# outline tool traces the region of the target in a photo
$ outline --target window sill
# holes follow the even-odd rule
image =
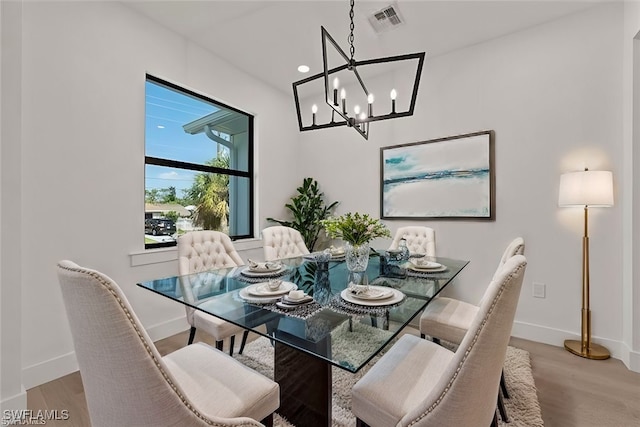
[[[139,252],[129,253],[132,268],[140,266],[174,261],[178,259],[177,247],[170,247],[168,248],[164,248],[152,249]],[[252,238],[249,239],[238,240],[233,242],[235,249],[239,252],[262,248],[262,239]]]

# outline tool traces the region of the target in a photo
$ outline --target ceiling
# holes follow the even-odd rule
[[[201,0],[197,1],[154,1],[122,0],[124,4],[191,40],[248,73],[289,95],[292,82],[322,71],[321,26],[325,27],[348,55],[349,5],[348,0],[250,1]],[[360,1],[355,3],[355,59],[359,60],[425,51],[427,64],[431,57],[485,41],[540,24],[594,6],[596,1],[526,1],[522,0],[500,1],[454,1],[400,0],[394,3],[406,23],[388,32],[376,33],[368,22],[368,16],[391,4],[395,1]],[[297,66],[307,64],[312,70],[306,75],[297,72]]]

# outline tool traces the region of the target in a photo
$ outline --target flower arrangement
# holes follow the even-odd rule
[[[341,216],[329,218],[320,221],[325,228],[328,236],[333,239],[340,239],[354,246],[358,246],[369,242],[375,238],[382,237],[391,237],[389,229],[377,219],[371,217],[367,214],[361,214],[357,212],[355,213],[347,213]]]

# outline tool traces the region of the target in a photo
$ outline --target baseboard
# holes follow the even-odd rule
[[[624,342],[623,345],[623,349],[625,353],[624,357],[621,359],[626,366],[632,371],[636,372],[640,372],[640,352],[634,351],[628,347]]]
[[[170,337],[171,336],[182,332],[190,328],[185,316],[180,316],[180,317],[155,325],[148,327],[146,330],[153,342]]]
[[[4,417],[5,411],[16,411],[28,408],[27,407],[27,396],[26,389],[22,389],[21,392],[16,395],[0,400],[0,418],[1,419]]]
[[[78,364],[74,351],[66,354],[23,368],[22,374],[24,386],[27,390],[45,383],[56,379],[74,372],[78,370]]]
[[[23,378],[23,385],[27,390],[69,374],[79,370],[75,352],[71,352],[24,368],[22,372]],[[168,337],[184,331],[189,328],[188,324],[184,316],[150,327],[147,331],[150,337],[154,342]]]
[[[512,330],[512,336],[555,346],[563,347],[565,339],[580,340],[580,335],[572,332],[529,323],[516,321]],[[605,346],[610,352],[612,357],[621,360],[629,370],[636,372],[640,372],[640,353],[632,351],[624,342],[592,336],[592,342]]]

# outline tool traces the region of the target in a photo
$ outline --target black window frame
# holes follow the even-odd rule
[[[241,177],[249,179],[249,233],[241,235],[230,235],[231,240],[236,240],[250,238],[254,236],[255,213],[254,201],[254,115],[248,113],[211,98],[154,76],[150,74],[146,74],[145,83],[149,81],[154,83],[188,95],[238,113],[247,116],[248,120],[248,164],[247,171],[221,168],[206,165],[155,157],[146,155],[146,133],[145,136],[145,165],[152,165],[176,168],[201,172]],[[145,243],[145,249],[155,249],[159,248],[172,247],[177,245],[177,240],[169,242]]]

